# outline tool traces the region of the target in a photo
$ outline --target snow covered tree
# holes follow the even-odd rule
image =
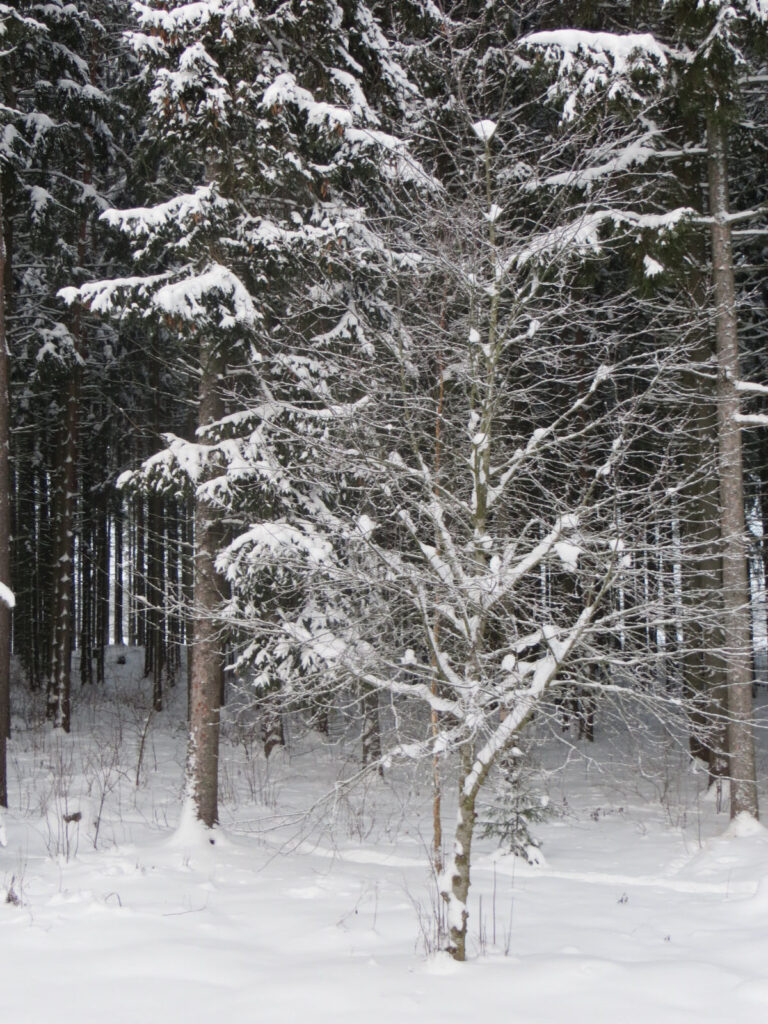
[[[565,115],[574,116],[579,95],[600,93],[610,96],[646,93],[646,111],[664,95],[672,104],[679,123],[662,125],[647,113],[650,143],[644,151],[626,148],[598,171],[603,174],[633,165],[641,166],[665,156],[661,133],[683,135],[684,145],[672,158],[683,159],[701,145],[701,127],[706,135],[709,219],[712,255],[712,287],[711,308],[716,341],[717,393],[711,395],[712,407],[717,409],[717,431],[719,495],[719,549],[715,554],[706,535],[713,505],[700,486],[694,487],[693,504],[700,506],[696,561],[699,567],[693,579],[711,593],[722,572],[722,649],[726,684],[732,815],[744,811],[756,816],[757,808],[751,716],[750,622],[741,444],[739,364],[731,224],[734,219],[728,209],[727,131],[737,108],[739,76],[746,65],[745,30],[764,36],[767,13],[762,3],[728,4],[716,3],[671,3],[658,10],[654,27],[663,43],[651,35],[594,33],[565,30],[531,35],[528,42],[541,48],[559,67],[555,91],[566,96]],[[707,600],[709,640],[719,627],[715,605]],[[697,428],[701,455],[707,443],[706,423],[715,422],[704,414]],[[719,666],[709,665],[716,713]],[[688,663],[694,662],[697,640],[688,636]],[[649,65],[658,85],[650,97],[647,90]],[[713,648],[704,635],[698,649]],[[705,346],[701,358],[705,366],[711,363]],[[720,754],[709,744],[715,765]],[[711,563],[721,557],[721,571]],[[700,289],[694,285],[690,293],[701,295]]]
[[[8,332],[13,352],[11,391],[15,424],[12,455],[13,481],[13,562],[24,569],[14,633],[15,648],[33,684],[47,683],[50,715],[58,727],[69,728],[70,653],[75,641],[75,540],[79,495],[79,435],[84,384],[89,388],[90,339],[99,347],[106,339],[81,312],[65,313],[55,293],[65,282],[89,276],[89,266],[101,261],[93,217],[108,204],[103,195],[121,174],[115,141],[119,134],[112,95],[107,93],[117,66],[117,55],[109,50],[108,33],[119,20],[122,4],[115,0],[39,3],[32,0],[17,5],[15,41],[4,53],[3,86],[17,112],[18,159],[4,169],[3,184]]]
[[[222,540],[222,520],[262,519],[268,530],[300,502],[285,463],[300,463],[303,452],[287,443],[285,430],[294,410],[317,407],[327,371],[325,353],[313,356],[319,324],[331,349],[333,340],[356,332],[347,279],[333,283],[337,254],[358,247],[361,267],[377,243],[364,220],[366,176],[420,176],[365,95],[366,75],[396,109],[411,88],[371,10],[363,3],[260,4],[211,1],[203,4],[135,5],[140,28],[130,36],[142,66],[151,106],[144,141],[156,158],[157,177],[150,190],[160,202],[139,208],[108,212],[104,217],[132,241],[142,273],[65,292],[68,301],[83,300],[93,312],[114,313],[153,325],[182,358],[190,360],[199,383],[196,440],[168,437],[169,447],[146,463],[140,477],[153,486],[192,484],[195,494],[195,582],[187,795],[196,817],[209,827],[216,822],[216,765],[224,622],[220,616],[224,585],[214,561]],[[317,267],[322,267],[325,283],[312,290]]]
[[[617,502],[617,484],[640,436],[638,372],[654,383],[653,361],[622,349],[623,334],[611,326],[616,306],[595,313],[579,280],[589,264],[600,267],[606,232],[616,224],[625,244],[677,218],[649,218],[603,205],[599,188],[586,211],[543,199],[538,177],[579,140],[553,136],[548,124],[532,126],[512,101],[512,78],[499,120],[478,116],[458,87],[440,126],[443,187],[391,219],[391,268],[385,294],[390,296],[391,319],[360,323],[369,346],[343,349],[361,385],[355,407],[328,395],[323,412],[329,427],[313,457],[315,513],[304,520],[260,525],[231,544],[221,561],[234,588],[266,570],[306,581],[270,618],[249,607],[255,646],[284,659],[298,699],[304,691],[299,666],[311,679],[386,694],[398,704],[422,704],[430,718],[425,734],[405,737],[384,758],[452,752],[458,760],[459,811],[452,855],[440,882],[449,910],[449,948],[457,959],[465,958],[471,851],[477,800],[489,772],[534,713],[553,709],[559,686],[583,685],[592,693],[609,687],[591,674],[604,636],[618,632],[612,602],[619,577],[628,570],[625,533],[637,530],[648,499]]]
[[[13,97],[6,94],[7,85],[0,97],[0,127],[2,134],[0,145],[0,807],[7,807],[7,778],[6,743],[10,729],[10,687],[11,611],[15,603],[15,597],[10,589],[11,502],[9,456],[10,435],[9,352],[6,316],[8,302],[7,291],[7,271],[4,193],[7,172],[21,160],[21,135],[19,129],[22,118],[21,112],[13,105]],[[3,59],[7,60],[20,36],[37,28],[35,23],[4,4],[0,6],[0,43],[5,51]],[[7,76],[3,73],[2,82],[7,83]]]

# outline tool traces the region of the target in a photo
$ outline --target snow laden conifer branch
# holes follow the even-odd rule
[[[520,41],[522,46],[541,53],[544,62],[554,69],[554,82],[549,88],[550,98],[562,104],[562,116],[565,121],[576,119],[580,100],[598,95],[611,101],[642,102],[648,86],[658,86],[669,64],[669,50],[650,34],[619,34],[568,29],[531,33]]]

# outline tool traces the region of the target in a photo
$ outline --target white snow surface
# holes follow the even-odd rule
[[[704,794],[705,776],[691,772],[684,750],[661,739],[653,752],[598,714],[598,741],[585,752],[550,737],[538,758],[551,770],[547,794],[559,815],[537,827],[544,860],[535,866],[501,853],[492,839],[475,839],[469,904],[469,963],[459,964],[428,948],[435,893],[427,862],[431,823],[430,773],[394,768],[350,791],[338,789],[338,781],[357,772],[357,745],[338,727],[329,743],[289,722],[290,753],[277,752],[266,764],[255,740],[225,721],[221,763],[221,826],[212,835],[181,820],[184,686],[170,691],[171,709],[151,716],[138,787],[135,783],[138,744],[152,700],[141,670],[142,652],[111,649],[107,658],[110,677],[104,690],[75,690],[73,734],[52,734],[17,696],[10,752],[10,808],[3,818],[7,845],[0,847],[0,984],[3,1020],[11,1024],[76,1024],[107,1019],[112,1024],[209,1024],[213,1020],[267,1024],[425,1024],[493,1019],[525,1024],[687,1024],[763,1024],[768,1012],[768,832],[748,818],[730,822]],[[444,827],[450,834],[456,810],[448,755],[440,761],[447,782]],[[765,779],[766,743],[760,731],[760,777]]]

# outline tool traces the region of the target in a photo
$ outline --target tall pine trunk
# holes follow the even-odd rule
[[[55,727],[70,731],[71,677],[71,653],[73,645],[74,619],[74,537],[77,488],[77,469],[80,387],[80,364],[75,363],[68,379],[64,397],[65,409],[55,471],[54,522],[55,526],[53,596],[51,619],[53,633],[52,662],[48,693],[48,711]]]
[[[2,187],[0,183],[0,582],[10,588],[10,493],[9,452],[10,430],[9,403],[9,356],[7,344],[5,317],[6,292],[5,259],[5,241],[3,225]],[[6,744],[10,727],[10,674],[11,610],[7,602],[0,598],[0,806],[7,807],[7,773]]]
[[[719,504],[718,481],[716,472],[718,425],[714,386],[709,382],[707,370],[712,356],[709,342],[703,342],[693,354],[693,364],[686,383],[692,402],[690,437],[685,454],[681,535],[683,550],[681,576],[684,612],[683,633],[683,690],[691,708],[690,752],[707,765],[710,784],[727,775],[726,699],[727,686],[722,625],[722,560],[720,555]]]
[[[124,570],[123,551],[123,508],[122,499],[119,492],[114,499],[112,518],[114,543],[114,600],[113,643],[117,646],[122,646],[124,639],[123,625],[124,605],[124,593],[123,574]]]
[[[728,212],[727,132],[721,117],[714,113],[708,118],[707,131],[713,274],[718,372],[717,398],[718,403],[719,474],[724,616],[723,621],[727,686],[729,764],[731,781],[731,816],[745,812],[756,818],[758,814],[754,743],[752,728],[752,683],[750,597],[748,576],[743,486],[742,440],[739,419],[740,405],[737,383],[739,379],[739,357],[733,255]]]
[[[196,818],[209,828],[218,821],[217,803],[220,707],[223,676],[223,657],[217,614],[221,598],[220,581],[214,566],[222,536],[220,513],[198,490],[194,506],[194,590],[192,620],[193,640],[189,687],[190,722],[186,772],[187,798],[191,802]],[[218,390],[221,372],[221,361],[214,344],[204,339],[200,347],[200,380],[198,410],[198,428],[203,428],[220,419],[222,408]]]

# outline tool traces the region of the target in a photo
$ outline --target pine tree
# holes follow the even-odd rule
[[[147,152],[155,151],[158,174],[151,191],[173,197],[144,207],[106,213],[105,218],[130,238],[144,273],[65,292],[67,299],[82,298],[95,313],[121,311],[124,317],[153,322],[163,338],[193,359],[200,384],[195,442],[173,437],[167,449],[146,462],[141,478],[177,488],[191,480],[195,495],[195,581],[188,797],[196,816],[210,827],[216,820],[216,756],[222,658],[222,580],[215,567],[224,516],[263,522],[270,534],[291,510],[293,536],[301,537],[309,506],[317,505],[317,496],[291,481],[291,471],[302,463],[302,445],[289,444],[287,430],[315,434],[327,395],[328,360],[319,332],[331,352],[335,339],[358,335],[349,278],[333,279],[339,253],[354,253],[362,271],[379,244],[363,217],[365,178],[383,167],[398,179],[422,173],[409,165],[405,147],[382,128],[380,116],[367,101],[361,78],[382,79],[395,108],[411,87],[391,55],[381,28],[366,5],[213,3],[171,7],[139,5],[140,30],[131,37],[143,70],[150,106],[145,135]],[[252,538],[247,534],[237,541],[242,552]]]
[[[704,597],[696,609],[707,608],[702,632],[695,623],[688,625],[686,665],[693,692],[701,691],[702,681],[711,688],[700,699],[713,701],[717,717],[722,666],[726,684],[731,788],[731,813],[757,813],[751,714],[750,622],[745,530],[741,430],[739,368],[731,216],[728,207],[727,133],[738,109],[739,75],[748,64],[746,31],[754,32],[752,40],[764,35],[768,12],[761,3],[730,4],[681,2],[656,10],[652,26],[664,43],[649,35],[616,35],[566,31],[539,34],[530,40],[561,60],[558,89],[569,92],[571,106],[580,92],[636,92],[642,80],[640,65],[644,54],[655,52],[657,89],[644,103],[666,104],[667,123],[648,117],[652,133],[677,134],[684,142],[673,158],[684,161],[704,144],[707,150],[708,208],[712,254],[712,295],[710,301],[716,341],[717,392],[703,395],[701,382],[694,389],[717,413],[717,431],[713,434],[715,419],[701,405],[693,420],[693,458],[701,461],[710,449],[718,448],[719,507],[719,542],[715,548],[710,526],[715,496],[692,475],[690,458],[687,510],[690,514],[694,568],[686,580]],[[663,155],[656,143],[643,152],[625,150],[603,173],[622,164],[651,164]],[[701,742],[713,775],[722,772],[722,740],[705,738]],[[701,302],[700,263],[689,257],[689,293]],[[699,382],[714,361],[707,343],[696,342]],[[723,650],[722,663],[716,656],[700,666],[695,652],[714,648]],[[722,641],[717,605],[722,580]]]
[[[17,429],[14,433],[14,562],[28,569],[20,593],[15,646],[33,684],[47,683],[50,714],[57,726],[69,729],[70,656],[76,633],[73,584],[78,571],[74,558],[79,496],[80,435],[90,416],[82,414],[83,401],[90,401],[90,368],[104,365],[109,336],[79,311],[65,314],[55,292],[69,280],[88,277],[89,267],[101,259],[93,218],[107,205],[104,194],[120,176],[115,143],[119,133],[113,98],[107,91],[119,57],[109,49],[108,33],[119,21],[124,5],[110,0],[96,0],[78,5],[59,2],[43,4],[30,1],[19,5],[31,28],[7,55],[9,81],[18,101],[22,158],[4,179],[6,240],[10,240],[6,285],[12,307],[9,329],[13,350],[12,393]]]

